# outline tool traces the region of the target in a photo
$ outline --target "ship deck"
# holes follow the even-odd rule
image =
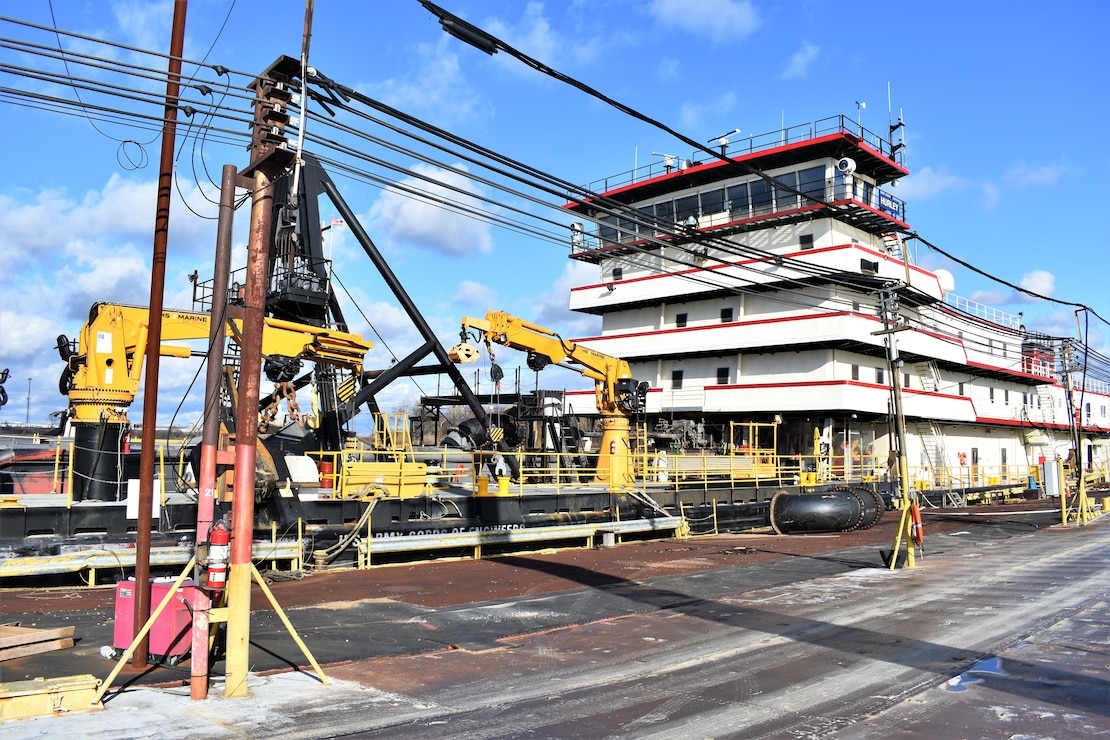
[[[880,569],[879,549],[889,546],[897,518],[888,516],[874,530],[822,536],[724,535],[512,556],[317,574],[297,582],[275,582],[275,595],[335,686],[321,686],[259,593],[252,613],[252,699],[189,701],[185,666],[123,671],[116,684],[130,687],[108,701],[104,712],[24,720],[4,727],[6,737],[31,737],[44,732],[108,738],[163,736],[173,726],[177,736],[337,737],[371,733],[376,737],[635,736],[790,737],[940,737],[1023,733],[1045,737],[1110,734],[1110,685],[1105,676],[1106,645],[1110,642],[1110,606],[1104,554],[1110,539],[1110,516],[1082,528],[1058,526],[1060,513],[1042,501],[1005,507],[927,511],[924,557],[912,571]],[[83,673],[106,676],[113,665],[99,656],[100,645],[111,644],[113,589],[9,590],[0,602],[3,619],[38,627],[77,624],[77,646],[0,664],[5,681]],[[211,696],[223,694],[217,678]]]

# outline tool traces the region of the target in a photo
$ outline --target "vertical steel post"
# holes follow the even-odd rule
[[[915,568],[915,546],[912,535],[911,498],[908,476],[908,467],[906,455],[906,439],[900,376],[903,363],[897,351],[896,334],[902,327],[898,327],[898,301],[895,292],[888,288],[880,292],[880,305],[883,328],[881,332],[884,336],[889,370],[891,377],[890,387],[892,395],[895,437],[898,448],[897,457],[899,488],[897,507],[900,511],[900,523],[891,548],[890,569],[896,568],[901,539],[905,537],[907,552],[906,567]]]
[[[234,165],[223,166],[211,303],[210,330],[206,372],[206,383],[198,487],[196,542],[198,549],[207,541],[213,518],[216,481],[216,457],[220,428],[220,393],[224,348],[228,283],[230,278],[231,251],[237,171]],[[209,599],[206,593],[200,592],[194,609],[192,629],[190,695],[193,700],[206,699],[208,691],[208,675]]]
[[[236,424],[234,486],[232,505],[232,528],[230,574],[228,584],[228,606],[225,698],[248,696],[247,678],[249,657],[251,569],[256,450],[258,434],[258,402],[260,394],[267,263],[269,257],[272,214],[273,190],[269,176],[261,170],[255,170],[244,306]]]
[[[135,593],[133,623],[136,637],[147,618],[150,607],[149,566],[153,504],[154,455],[156,443],[158,378],[166,262],[179,85],[187,4],[187,0],[175,0],[167,81],[151,271],[148,334],[146,348],[146,377],[144,400],[136,546]],[[147,666],[148,640],[144,638],[134,652],[132,665],[138,668]]]

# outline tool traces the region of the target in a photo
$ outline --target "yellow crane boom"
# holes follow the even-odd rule
[[[69,397],[72,418],[78,422],[97,423],[108,420],[117,423],[126,422],[126,409],[134,399],[139,387],[147,343],[149,312],[147,308],[99,302],[91,308],[89,319],[80,331],[75,352],[64,337],[59,337],[58,349],[66,363],[59,389]],[[266,317],[264,326],[262,351],[265,356],[326,363],[361,372],[363,358],[372,346],[359,335]],[[162,312],[162,340],[168,342],[209,338],[209,318],[207,313],[167,309]],[[165,356],[188,357],[194,353],[189,347],[162,343],[159,352]],[[242,336],[242,319],[232,318],[225,323],[225,335],[238,342]]]
[[[608,484],[612,492],[634,484],[629,437],[630,418],[643,409],[646,383],[640,384],[633,378],[627,362],[564,339],[555,332],[501,311],[487,311],[485,318],[463,317],[461,324],[462,342],[449,351],[450,358],[459,364],[476,361],[480,353],[466,341],[471,332],[476,332],[488,347],[495,343],[528,353],[527,367],[538,371],[547,365],[567,362],[569,367],[594,380],[597,407],[602,420],[603,431],[595,482]]]

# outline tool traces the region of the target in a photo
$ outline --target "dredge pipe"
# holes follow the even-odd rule
[[[874,491],[861,487],[846,487],[817,493],[793,493],[783,490],[778,491],[772,498],[770,504],[770,524],[778,534],[833,532],[844,532],[868,529],[876,524],[881,518],[884,507],[882,500]]]

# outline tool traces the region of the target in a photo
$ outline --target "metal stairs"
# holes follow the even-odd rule
[[[904,261],[903,241],[897,233],[891,232],[886,232],[881,235],[885,251],[891,256]]]
[[[1056,424],[1055,402],[1048,385],[1039,385],[1036,386],[1036,392],[1040,405],[1041,418],[1045,424]]]

